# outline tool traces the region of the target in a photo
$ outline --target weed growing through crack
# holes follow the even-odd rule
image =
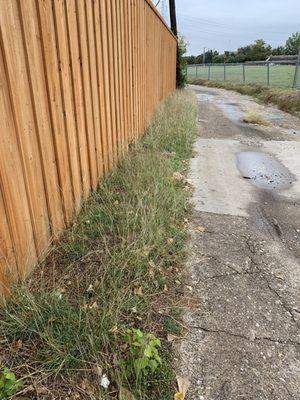
[[[245,122],[251,124],[264,125],[268,125],[268,121],[264,120],[262,116],[254,111],[249,111],[247,112],[246,112],[243,118],[243,122]]]
[[[44,399],[62,396],[69,392],[87,398],[101,394],[102,398],[116,398],[120,384],[137,393],[139,399],[171,399],[173,395],[174,379],[166,336],[168,331],[163,323],[174,303],[182,295],[183,287],[174,284],[182,270],[185,243],[187,235],[183,223],[189,211],[188,199],[189,193],[185,182],[174,178],[174,172],[185,175],[196,134],[197,103],[192,94],[185,91],[178,91],[161,107],[143,139],[132,145],[128,154],[84,205],[73,226],[49,256],[44,265],[36,271],[28,282],[17,289],[13,298],[0,313],[0,337],[4,344],[0,360],[0,366],[9,363],[19,376],[28,375],[28,368],[39,372],[37,376],[47,388],[47,395],[43,395]],[[129,347],[125,348],[122,333],[127,329],[141,331],[147,340],[160,338],[162,347],[154,346],[161,361],[141,379],[137,386],[136,373],[124,379],[119,365],[120,355],[127,361],[130,354]],[[111,383],[108,391],[101,389],[99,382],[102,372],[108,376]],[[11,352],[11,347],[18,348],[17,355]]]

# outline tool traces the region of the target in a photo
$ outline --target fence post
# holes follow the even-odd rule
[[[297,86],[297,77],[299,73],[300,63],[300,46],[299,44],[298,52],[298,56],[297,61],[295,67],[295,71],[293,83],[293,88],[297,88],[298,84]]]
[[[245,71],[245,66],[246,65],[242,64],[243,70],[243,82],[244,84],[246,80]]]
[[[269,87],[270,83],[270,66],[268,62],[267,64],[267,84]]]
[[[224,81],[226,81],[226,63],[224,63]]]
[[[210,80],[210,73],[211,73],[210,69],[211,67],[209,63],[208,70],[208,80]]]
[[[196,79],[198,76],[198,66],[196,64]]]

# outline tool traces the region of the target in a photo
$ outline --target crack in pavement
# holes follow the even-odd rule
[[[258,337],[257,336],[253,337],[253,339],[245,335],[234,333],[232,332],[219,329],[213,329],[197,325],[191,325],[190,328],[195,329],[196,329],[209,333],[222,334],[243,339],[244,339],[251,342],[258,341],[268,341],[277,344],[285,345],[300,346],[300,342],[296,342],[292,340],[288,339],[287,340],[276,338],[277,339],[266,336]]]
[[[261,274],[261,272],[259,271],[237,271],[232,273],[218,274],[220,275],[206,276],[204,277],[199,279],[196,283],[203,282],[203,280],[215,279],[231,277],[239,275],[250,275]]]
[[[272,287],[270,282],[267,277],[267,273],[263,270],[262,271],[261,265],[250,256],[249,256],[254,266],[259,270],[262,277],[266,283],[269,290],[277,296],[280,302],[279,304],[283,307],[283,308],[290,316],[295,325],[296,325],[297,329],[300,329],[300,327],[298,322],[295,318],[293,314],[293,308],[288,306],[286,302],[279,292],[273,287]],[[249,237],[247,241],[246,239],[246,243],[248,247],[250,252],[255,256],[255,251],[249,242],[250,238]],[[263,263],[266,267],[266,264],[262,262],[262,265]]]

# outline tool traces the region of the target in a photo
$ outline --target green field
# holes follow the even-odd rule
[[[221,65],[203,66],[202,65],[196,66],[188,66],[187,73],[189,78],[195,78],[208,79],[218,81],[223,81],[252,83],[266,85],[268,84],[268,67],[264,65],[244,65],[239,64],[235,65],[230,64],[225,66],[225,80],[224,77],[224,65],[220,64]],[[295,66],[291,65],[269,65],[269,85],[275,87],[293,87],[294,76],[295,72]]]

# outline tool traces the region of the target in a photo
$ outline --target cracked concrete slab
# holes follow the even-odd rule
[[[186,337],[178,344],[179,374],[190,377],[191,385],[187,400],[290,400],[300,400],[300,182],[300,137],[288,134],[292,130],[299,130],[300,124],[298,120],[272,107],[260,105],[248,97],[218,89],[193,87],[198,95],[199,107],[200,135],[195,147],[195,156],[191,163],[191,179],[195,188],[192,201],[195,207],[193,219],[190,224],[191,237],[188,250],[187,270],[196,305],[185,313],[185,325],[189,328]],[[261,189],[242,178],[236,165],[236,154],[241,151],[263,151],[277,158],[296,178],[290,188],[282,190]],[[270,124],[266,127],[244,124],[240,117],[250,108],[260,113]]]

